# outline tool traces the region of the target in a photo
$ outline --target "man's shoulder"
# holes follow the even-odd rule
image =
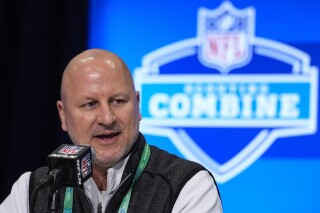
[[[35,185],[40,179],[46,175],[48,171],[48,167],[46,166],[42,166],[44,167],[40,167],[32,171],[30,175],[29,186],[29,191],[32,191]]]
[[[171,153],[167,152],[167,151],[151,145],[151,155],[150,159],[152,166],[156,168],[161,171],[172,172],[181,171],[196,173],[202,170],[206,170],[206,168],[200,164],[196,162],[185,159]]]
[[[47,166],[43,166],[41,167],[40,167],[36,169],[31,172],[31,176],[42,177],[40,176],[46,175],[48,171],[48,167]],[[29,177],[32,178],[34,177]]]

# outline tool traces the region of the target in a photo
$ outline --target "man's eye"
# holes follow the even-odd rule
[[[83,108],[89,108],[87,109],[92,108],[95,106],[96,106],[97,102],[96,101],[93,101],[86,103],[80,106]]]
[[[113,99],[110,103],[113,105],[119,106],[123,105],[126,101],[123,99]]]

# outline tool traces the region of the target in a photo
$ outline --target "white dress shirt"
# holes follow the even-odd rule
[[[185,184],[178,197],[172,211],[174,213],[223,213],[221,201],[216,188],[214,181],[207,171],[200,171]],[[125,167],[128,157],[108,170],[107,181],[107,191],[100,191],[92,178],[85,182],[84,185],[85,192],[92,204],[93,212],[97,212],[98,204],[101,203],[103,211],[104,212],[110,200],[115,193],[120,183],[123,171]],[[8,196],[0,205],[0,213],[29,213],[29,180],[31,172],[27,172],[22,174],[12,187],[11,193]]]

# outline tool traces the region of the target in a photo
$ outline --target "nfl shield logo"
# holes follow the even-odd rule
[[[254,36],[254,8],[239,10],[233,7],[230,2],[226,1],[217,9],[212,11],[201,7],[198,12],[198,20],[197,37],[182,40],[158,49],[144,56],[142,60],[142,66],[136,69],[134,73],[134,78],[137,90],[141,92],[140,104],[143,117],[141,124],[141,132],[151,137],[147,140],[152,143],[154,136],[163,143],[172,144],[187,159],[202,163],[210,170],[220,184],[238,175],[264,154],[277,139],[281,138],[314,134],[317,130],[317,110],[318,68],[310,65],[310,56],[298,49],[279,42]],[[262,67],[261,63],[271,65]]]
[[[218,69],[222,72],[226,72],[237,67],[243,66],[250,61],[252,53],[251,44],[254,33],[254,10],[250,8],[242,10],[238,10],[231,5],[228,1],[215,10],[209,10],[205,8],[199,9],[198,18],[198,34],[200,51],[198,53],[199,60],[206,66]]]
[[[91,164],[90,153],[88,154],[82,159],[81,166],[82,178],[84,178],[89,174],[91,173]]]
[[[64,154],[71,155],[75,155],[79,153],[83,148],[84,147],[79,146],[75,146],[67,145],[63,147],[59,152],[59,153]]]

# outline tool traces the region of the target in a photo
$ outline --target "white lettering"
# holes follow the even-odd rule
[[[256,113],[255,113],[257,118],[266,118],[264,117],[272,118],[276,117],[277,113],[277,104],[278,96],[275,94],[271,94],[267,95],[263,94],[262,95],[258,95],[256,99]]]
[[[186,94],[183,93],[173,94],[170,104],[170,111],[173,117],[179,118],[188,116],[191,108],[191,106],[189,98]]]
[[[169,113],[168,105],[170,97],[167,94],[163,93],[159,93],[154,95],[150,98],[149,105],[149,111],[152,117],[161,118],[168,117]]]
[[[240,109],[239,102],[239,97],[235,94],[227,94],[222,96],[220,101],[221,103],[220,108],[220,113],[221,117],[230,118],[238,117]]]
[[[200,93],[196,93],[192,98],[193,98],[193,103],[192,116],[196,118],[199,117],[200,117],[203,115],[209,117],[215,117],[216,115],[217,102],[217,98],[216,95],[212,94],[208,94],[207,97]]]
[[[295,118],[299,116],[300,115],[300,111],[298,107],[297,106],[300,101],[300,96],[299,96],[296,94],[282,94],[280,97],[280,103],[281,101],[280,108],[280,116],[286,118]]]
[[[300,116],[300,108],[299,110],[300,97],[298,93],[269,93],[268,85],[265,84],[257,85],[252,84],[248,85],[241,84],[235,85],[226,85],[224,90],[221,90],[221,85],[204,85],[202,89],[199,89],[199,85],[193,87],[189,85],[187,86],[188,90],[183,93],[177,93],[172,95],[164,93],[156,93],[150,97],[149,102],[148,109],[151,117],[158,118],[235,118],[242,118],[246,119],[255,118],[261,119],[286,118],[296,118]]]
[[[247,118],[253,117],[252,116],[252,108],[253,100],[252,95],[248,94],[243,94],[241,98],[242,98],[242,117]]]
[[[80,186],[81,182],[81,174],[80,161],[81,160],[77,159],[77,171],[78,183]]]

